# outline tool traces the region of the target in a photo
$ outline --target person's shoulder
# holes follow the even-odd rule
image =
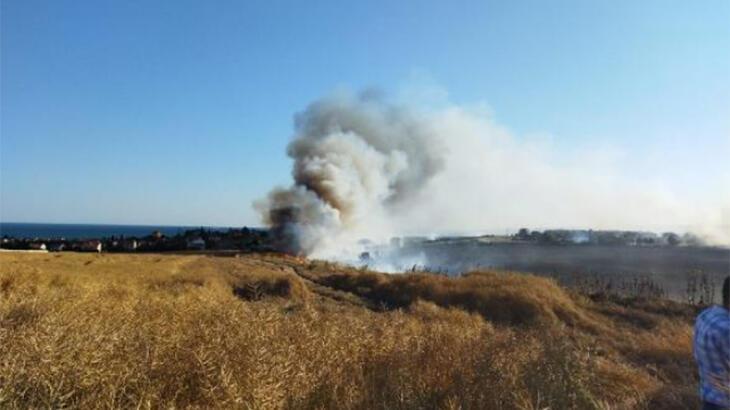
[[[697,322],[711,322],[714,324],[720,324],[725,323],[730,324],[730,312],[726,309],[717,305],[713,305],[703,310],[697,317]]]
[[[701,320],[715,316],[718,312],[717,311],[718,306],[714,305],[710,305],[712,306],[707,307],[700,312],[697,316],[697,320]]]
[[[730,311],[724,307],[718,306],[714,306],[705,310],[701,316],[707,311],[707,315],[703,318],[711,323],[713,328],[719,331],[726,332],[730,332]]]
[[[730,310],[729,310],[725,308],[718,308],[722,311],[717,315],[721,318],[719,318],[719,322],[723,325],[726,330],[730,330]]]

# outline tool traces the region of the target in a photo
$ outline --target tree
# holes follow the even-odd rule
[[[530,231],[526,228],[520,228],[516,236],[518,239],[523,240],[528,240],[530,237]]]
[[[667,232],[662,235],[663,238],[667,244],[671,246],[675,246],[679,244],[680,243],[680,239],[678,235],[672,232]]]

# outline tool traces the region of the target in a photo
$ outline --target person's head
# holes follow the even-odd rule
[[[723,306],[729,309],[730,309],[730,276],[727,276],[724,281],[722,289]]]

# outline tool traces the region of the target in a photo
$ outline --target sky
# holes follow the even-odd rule
[[[0,4],[0,221],[236,226],[261,224],[250,203],[264,196],[274,185],[290,185],[291,162],[285,150],[293,135],[293,117],[314,100],[335,90],[376,88],[398,99],[486,107],[494,120],[519,138],[547,140],[559,158],[599,146],[623,172],[659,177],[673,192],[703,202],[721,202],[730,196],[730,2],[724,0],[688,1],[374,1],[352,2],[330,1],[69,1],[3,0]]]

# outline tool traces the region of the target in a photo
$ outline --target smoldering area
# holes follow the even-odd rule
[[[410,272],[414,271],[453,276],[480,269],[501,269],[535,274],[554,278],[560,283],[570,287],[581,287],[590,292],[618,293],[629,296],[652,296],[661,291],[662,296],[677,300],[697,299],[711,294],[715,302],[720,301],[720,289],[723,278],[730,273],[730,248],[705,246],[691,247],[671,247],[663,246],[649,247],[612,245],[547,245],[531,243],[483,243],[474,238],[461,238],[452,240],[425,240],[396,245],[373,246],[367,250],[367,257],[350,263],[370,269],[391,272]],[[657,289],[647,289],[654,285]]]

